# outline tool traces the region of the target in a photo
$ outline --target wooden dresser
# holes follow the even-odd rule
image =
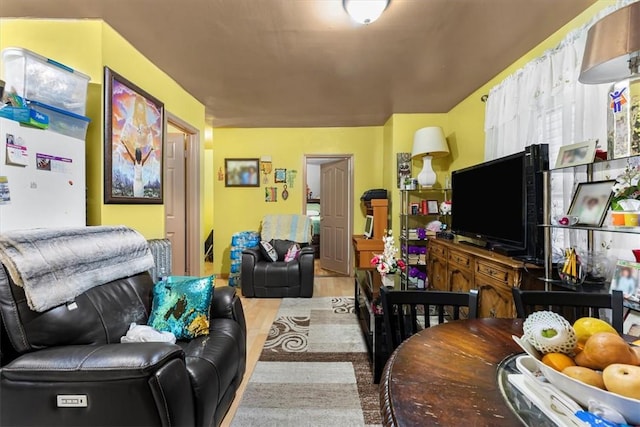
[[[429,282],[429,287],[437,290],[466,292],[472,289],[478,289],[480,296],[478,316],[484,317],[514,318],[516,314],[511,287],[520,287],[524,289],[544,289],[544,283],[537,277],[542,277],[544,272],[542,267],[527,264],[482,248],[446,240],[430,239],[428,244],[427,271]]]
[[[355,268],[371,268],[370,262],[374,255],[382,253],[384,246],[382,239],[388,227],[388,199],[373,199],[365,203],[368,215],[373,215],[373,235],[369,240],[362,235],[355,235],[351,237],[355,255]]]

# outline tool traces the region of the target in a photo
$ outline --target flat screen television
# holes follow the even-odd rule
[[[527,211],[525,165],[526,153],[522,152],[454,171],[451,176],[452,192],[452,208],[451,229],[456,234],[477,239],[488,248],[510,255],[525,253],[527,242]]]

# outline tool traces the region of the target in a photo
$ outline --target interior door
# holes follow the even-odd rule
[[[349,251],[350,247],[349,224],[349,200],[350,196],[349,173],[349,159],[342,159],[338,161],[321,165],[321,187],[322,195],[321,199],[320,248],[320,264],[321,268],[333,271],[345,275],[349,275]]]
[[[172,249],[172,275],[187,275],[187,265],[186,234],[187,228],[186,205],[186,181],[185,177],[186,167],[186,133],[177,131],[167,133],[165,150],[166,154],[165,161],[165,195],[164,199],[166,219],[165,224],[167,238],[171,241]]]

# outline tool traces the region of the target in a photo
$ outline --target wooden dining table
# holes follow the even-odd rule
[[[425,329],[405,340],[390,357],[383,372],[380,384],[380,396],[383,424],[387,426],[459,426],[463,425],[484,426],[517,426],[522,424],[519,418],[513,413],[499,389],[497,378],[497,366],[509,356],[523,351],[512,339],[512,335],[521,336],[523,319],[482,318],[478,319],[453,321]]]

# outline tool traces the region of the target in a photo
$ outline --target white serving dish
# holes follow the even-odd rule
[[[527,342],[515,336],[512,337],[526,353],[533,357],[538,368],[549,382],[585,408],[588,408],[590,399],[612,408],[623,415],[629,424],[640,424],[640,400],[624,397],[598,388],[576,380],[548,366],[542,362],[540,353]]]

